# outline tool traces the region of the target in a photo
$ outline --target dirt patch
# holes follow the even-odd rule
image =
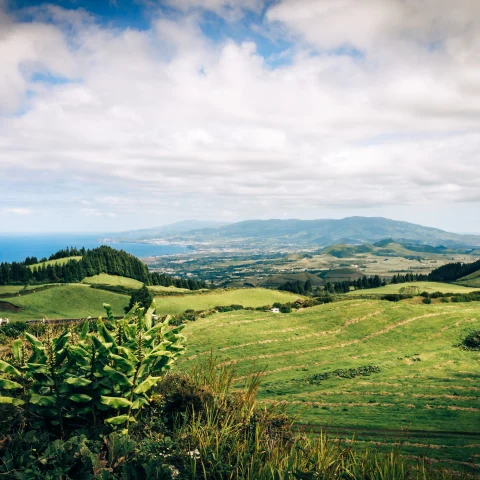
[[[8,302],[0,301],[0,311],[14,312],[18,312],[22,310],[22,308]]]

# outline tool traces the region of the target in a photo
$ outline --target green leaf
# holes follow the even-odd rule
[[[113,337],[102,322],[100,323],[99,323],[97,327],[97,331],[98,335],[102,341],[106,344],[109,344],[116,345],[115,339]]]
[[[88,385],[91,384],[91,381],[85,378],[77,377],[69,377],[65,379],[65,382],[70,385],[72,385],[76,387],[83,387]]]
[[[71,334],[69,331],[65,331],[61,336],[54,340],[55,350],[57,354],[61,351],[62,351],[71,336]]]
[[[32,394],[30,399],[30,403],[34,405],[36,405],[44,407],[50,407],[55,406],[56,402],[54,397]]]
[[[74,394],[70,396],[69,399],[75,402],[83,403],[90,402],[92,399],[92,397],[88,395],[84,394]]]
[[[119,415],[121,416],[112,417],[108,419],[105,420],[105,422],[110,424],[117,425],[127,422],[128,420],[131,422],[136,422],[135,418],[131,417],[127,415]]]
[[[115,363],[116,367],[120,369],[124,373],[127,375],[130,375],[134,373],[135,369],[134,365],[128,360],[118,355],[112,354],[112,352],[109,356],[109,359],[114,361],[113,362]]]
[[[116,409],[121,408],[126,408],[131,406],[132,404],[133,403],[128,400],[120,397],[111,397],[101,396],[101,402],[104,404]]]
[[[114,383],[123,387],[128,387],[132,386],[132,382],[122,373],[116,370],[109,366],[105,366],[103,370],[106,376],[108,376]]]
[[[22,359],[22,354],[21,354],[23,343],[21,339],[16,339],[12,344],[12,352],[15,359],[18,363],[21,363]]]
[[[23,405],[25,402],[21,400],[16,398],[0,396],[0,404],[10,404],[16,406]]]
[[[138,398],[138,399],[134,401],[131,408],[133,409],[131,410],[136,410],[148,405],[149,405],[148,401],[146,399],[142,398]]]
[[[19,383],[12,381],[4,379],[0,379],[0,389],[9,389],[7,390],[14,389],[19,389],[24,388]]]
[[[31,334],[27,332],[25,332],[25,336],[26,338],[30,343],[34,349],[43,349],[44,347],[41,341]]]
[[[32,374],[37,383],[43,386],[52,386],[54,385],[54,381],[50,376],[43,372],[34,371]]]
[[[82,327],[81,334],[80,332],[79,340],[83,342],[84,341],[87,339],[89,332],[89,320],[85,321]]]
[[[2,360],[0,360],[0,371],[6,374],[17,376],[21,376],[21,375],[20,371],[10,364]]]
[[[149,390],[160,381],[162,377],[149,377],[135,388],[134,392],[137,394],[145,393]]]

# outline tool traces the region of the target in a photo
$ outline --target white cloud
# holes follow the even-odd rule
[[[43,204],[60,216],[76,211],[92,219],[114,215],[153,224],[160,218],[190,217],[236,212],[238,217],[278,216],[320,216],[328,208],[381,208],[385,205],[426,205],[441,202],[479,201],[480,97],[477,48],[480,44],[479,3],[459,0],[452,11],[447,0],[363,0],[283,1],[270,8],[264,28],[296,40],[292,61],[272,69],[250,41],[239,44],[229,40],[217,45],[203,35],[198,23],[198,6],[220,12],[262,8],[262,2],[186,1],[176,6],[187,12],[182,18],[157,18],[149,31],[121,30],[95,24],[89,14],[53,8],[37,11],[37,23],[19,24],[9,18],[0,38],[0,66],[8,79],[0,82],[0,111],[7,112],[0,119],[0,177],[4,177],[10,203],[18,198],[18,186],[26,190],[25,201]],[[76,80],[71,83],[53,85],[33,82],[29,72],[40,71]],[[348,45],[363,52],[362,56],[334,55],[330,51]],[[28,110],[20,116],[10,114],[26,104]]]
[[[15,207],[11,207],[13,208],[4,208],[0,210],[8,214],[19,215],[23,216],[32,214],[32,210],[31,210],[27,208]]]

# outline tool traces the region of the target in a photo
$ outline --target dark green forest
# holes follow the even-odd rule
[[[74,283],[82,281],[84,278],[102,273],[122,276],[138,280],[147,285],[172,286],[193,290],[207,287],[205,282],[194,279],[183,279],[156,272],[149,272],[148,267],[136,257],[121,250],[117,250],[107,246],[101,246],[94,249],[63,249],[51,256],[50,260],[65,258],[72,256],[82,256],[81,260],[72,259],[63,264],[34,266],[36,259],[29,257],[24,262],[0,263],[0,285],[14,284],[57,283]]]

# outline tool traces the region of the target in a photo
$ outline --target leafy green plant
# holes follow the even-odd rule
[[[83,429],[87,424],[94,428],[105,424],[127,431],[144,406],[148,405],[150,392],[172,365],[177,357],[185,352],[184,338],[180,333],[183,327],[169,328],[169,318],[153,326],[154,302],[146,312],[137,303],[123,319],[116,321],[109,305],[104,305],[108,315],[105,321],[99,317],[92,332],[88,321],[84,323],[80,335],[76,336],[67,330],[55,337],[49,329],[42,341],[26,331],[25,340],[17,339],[12,346],[12,362],[0,361],[0,389],[9,393],[0,397],[0,402],[17,406],[23,405],[34,416],[53,428],[58,428],[63,437],[66,426],[70,429]]]

